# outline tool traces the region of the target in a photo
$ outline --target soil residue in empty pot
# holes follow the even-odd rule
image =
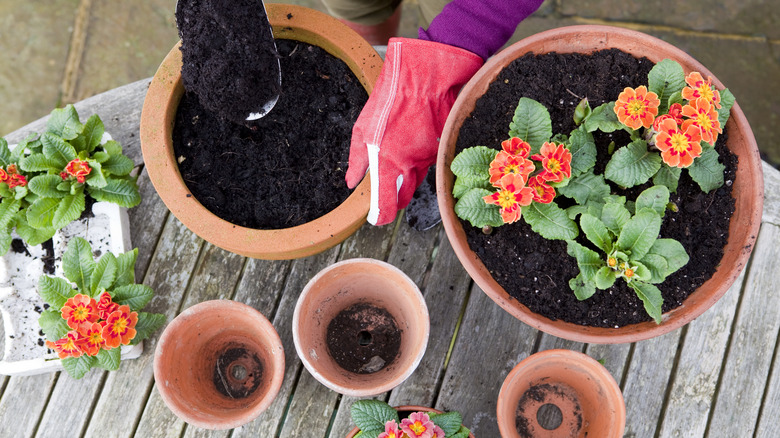
[[[387,310],[367,303],[358,303],[338,313],[332,321],[328,324],[326,341],[330,355],[343,368],[348,371],[360,374],[367,374],[376,372],[393,362],[399,353],[401,344],[401,331],[398,327],[395,320]]]
[[[262,380],[263,372],[263,364],[256,353],[242,346],[230,346],[216,358],[213,373],[213,382],[217,390],[222,394],[232,399],[239,399],[248,397],[256,391]]]
[[[540,427],[548,431],[554,430],[561,436],[577,437],[583,426],[582,410],[576,394],[570,387],[558,384],[540,383],[530,387],[519,400],[516,413],[516,428],[519,435],[523,438],[532,438],[536,436]],[[540,417],[540,412],[555,412],[558,414],[544,418]],[[552,410],[545,410],[549,406]]]

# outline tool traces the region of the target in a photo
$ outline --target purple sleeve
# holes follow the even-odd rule
[[[445,6],[441,13],[434,19],[427,30],[419,28],[419,39],[442,43],[458,47],[472,52],[486,59],[502,47],[512,35],[519,23],[539,8],[544,0],[454,0]]]

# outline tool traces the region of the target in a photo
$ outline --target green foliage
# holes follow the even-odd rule
[[[685,85],[685,75],[681,65],[673,60],[665,59],[656,64],[651,70],[648,75],[648,91],[655,92],[662,103],[658,109],[658,114],[662,114],[666,113],[669,107],[669,102],[671,98],[681,92]]]
[[[629,188],[647,182],[652,176],[656,174],[661,167],[662,160],[660,155],[649,151],[646,141],[640,140],[636,140],[628,145],[617,150],[607,165],[604,174],[605,178],[614,182],[623,187]]]
[[[548,204],[534,203],[523,209],[523,216],[532,229],[546,239],[557,240],[566,240],[576,238],[579,232],[578,228],[575,222],[569,218],[566,212],[553,202]]]
[[[532,146],[532,154],[538,152],[544,142],[548,141],[553,136],[550,117],[547,108],[538,102],[528,98],[523,97],[519,101],[515,111],[514,116],[509,128],[509,137],[517,137],[522,139]]]
[[[455,213],[461,218],[470,222],[472,226],[480,228],[486,226],[497,227],[503,225],[503,220],[501,215],[499,206],[485,203],[483,197],[493,194],[492,191],[478,188],[474,188],[465,193],[456,203],[454,207]]]
[[[619,122],[614,110],[615,102],[609,102],[598,107],[593,110],[589,117],[586,118],[583,124],[584,127],[587,132],[593,132],[597,130],[607,133],[613,132],[617,130],[626,128],[623,124]]]
[[[357,436],[364,438],[375,438],[385,431],[385,424],[389,421],[395,421],[400,428],[401,420],[396,409],[385,402],[380,400],[365,399],[355,401],[350,408],[351,417],[356,426],[361,430]],[[434,424],[442,429],[446,438],[463,438],[467,437],[470,431],[462,425],[462,417],[460,413],[455,411],[450,411],[439,414],[433,413],[426,413]]]
[[[596,162],[597,150],[592,134],[582,129],[573,130],[569,139],[569,149],[572,155],[572,163],[571,161],[572,172],[571,177],[574,178],[579,175],[589,171],[593,168]]]
[[[694,160],[693,164],[688,168],[688,172],[692,179],[697,182],[703,192],[709,192],[724,185],[724,176],[725,166],[718,161],[720,155],[712,148],[704,148],[700,157]]]
[[[490,164],[495,158],[499,151],[483,146],[478,146],[465,149],[454,158],[450,167],[454,175],[459,178],[465,178],[471,180],[488,180]]]

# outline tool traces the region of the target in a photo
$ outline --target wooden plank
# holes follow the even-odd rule
[[[636,343],[629,367],[625,384],[622,390],[626,406],[626,429],[625,436],[630,437],[650,437],[654,436],[674,361],[681,330],[679,329],[662,336]]]
[[[583,352],[585,348],[585,344],[568,340],[544,333],[542,333],[539,345],[537,352],[539,352],[554,349],[565,349]]]
[[[762,399],[767,382],[780,326],[780,297],[777,293],[777,282],[773,274],[780,270],[780,248],[777,244],[780,239],[780,227],[765,223],[762,227],[755,247],[733,333],[710,422],[708,429],[710,433],[720,436],[750,436],[756,426]]]
[[[624,376],[629,354],[631,350],[631,344],[587,344],[585,352],[591,357],[602,362],[605,367],[611,374],[618,384],[620,384]]]
[[[762,168],[764,180],[764,204],[762,222],[768,222],[776,225],[780,225],[780,171],[779,171],[767,163],[762,161]]]
[[[103,437],[106,431],[112,431],[118,436],[131,436],[144,407],[153,381],[153,354],[161,329],[145,342],[143,355],[135,360],[124,362],[118,371],[110,373],[97,401],[92,418],[85,434],[88,437]],[[144,283],[155,290],[155,296],[147,307],[148,311],[165,314],[169,322],[177,313],[202,246],[203,241],[172,216],[169,216],[147,273]]]
[[[107,372],[99,369],[93,369],[80,380],[73,379],[64,372],[60,373],[44,411],[35,436],[43,438],[61,436],[65,433],[78,434],[85,429],[91,416],[91,409],[94,399],[99,393]],[[68,425],[65,431],[63,425]]]
[[[258,310],[268,319],[272,321],[278,305],[285,281],[290,271],[292,262],[288,260],[276,261],[270,261],[254,259],[249,259],[233,299],[246,304]]]
[[[758,438],[775,438],[780,436],[780,422],[777,420],[780,419],[780,357],[778,354],[778,345],[775,346],[774,361],[772,368],[772,374],[770,378],[766,396],[763,401],[758,425],[755,436]],[[780,339],[780,332],[776,335]]]
[[[471,290],[470,297],[435,406],[435,408],[446,411],[457,410],[463,415],[463,424],[472,430],[476,437],[498,437],[499,433],[496,417],[496,401],[504,379],[515,365],[533,352],[538,331],[516,319],[493,302],[478,286],[474,285]]]
[[[145,169],[143,169],[137,181],[142,201],[138,206],[128,210],[130,226],[131,243],[134,248],[138,248],[138,255],[135,267],[135,274],[137,279],[142,279],[147,271],[154,252],[155,246],[157,245],[169,212],[157,194],[151,182]]]
[[[728,291],[714,306],[688,325],[683,341],[678,366],[670,392],[667,405],[661,415],[662,421],[659,437],[678,437],[683,436],[704,437],[712,403],[722,366],[721,358],[725,355],[730,337],[732,325],[745,277],[745,269]]]
[[[31,376],[16,376],[10,377],[3,397],[0,401],[0,425],[2,425],[2,435],[10,437],[29,437],[33,435],[54,384],[59,374],[54,372]]]

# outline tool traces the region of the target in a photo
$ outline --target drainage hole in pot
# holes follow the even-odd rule
[[[326,340],[329,353],[336,363],[344,369],[353,373],[366,374],[377,372],[393,362],[399,354],[401,343],[401,331],[392,315],[385,309],[366,303],[357,303],[339,312],[328,325]]]
[[[246,398],[256,391],[262,379],[263,371],[263,365],[257,354],[243,347],[233,347],[227,349],[217,357],[214,367],[213,378],[213,382],[217,390],[222,394],[233,399],[237,399]]]
[[[537,421],[541,427],[547,430],[555,430],[562,424],[562,411],[555,404],[548,403],[541,406],[537,412]]]

